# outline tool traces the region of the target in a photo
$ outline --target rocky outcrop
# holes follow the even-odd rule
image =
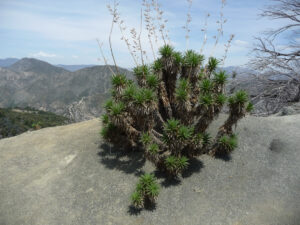
[[[126,152],[105,146],[99,138],[100,122],[96,119],[74,124],[25,133],[19,136],[0,140],[0,224],[11,225],[17,224],[30,225],[80,225],[84,224],[143,225],[158,224],[163,225],[184,224],[195,225],[204,224],[217,225],[222,224],[273,225],[298,225],[300,220],[300,163],[300,142],[299,138],[300,128],[300,115],[274,117],[247,117],[238,124],[236,131],[239,136],[239,146],[228,159],[216,159],[204,155],[190,162],[190,169],[185,172],[181,182],[166,180],[161,174],[156,172],[161,188],[156,207],[142,211],[136,211],[129,207],[130,201],[129,196],[133,191],[141,173],[146,172],[154,172],[154,167],[143,160],[140,152]],[[209,130],[214,133],[225,118],[223,114],[219,118]]]

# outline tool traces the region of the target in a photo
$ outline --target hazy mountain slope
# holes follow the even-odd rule
[[[230,79],[232,75],[235,71],[237,79],[247,78],[251,76],[251,74],[255,74],[255,71],[246,67],[238,66],[227,66],[229,67],[220,68],[225,71],[226,71],[226,72],[229,76]]]
[[[1,95],[0,98],[0,103],[1,107],[16,106],[24,107],[25,106],[31,106],[36,108],[47,109],[47,105],[51,102],[55,100],[57,92],[56,86],[64,80],[68,79],[69,72],[61,68],[56,67],[52,65],[42,61],[34,59],[25,58],[20,60],[5,70],[6,71],[2,70],[0,77],[6,77],[10,78],[12,73],[18,74],[17,78],[12,80],[12,79],[1,80],[1,89],[7,92],[11,92],[13,94],[4,99]],[[17,86],[17,88],[11,91],[11,86]]]
[[[54,66],[48,63],[37,59],[31,58],[23,58],[15,63],[8,68],[15,71],[22,72],[37,73],[51,75],[57,75],[67,71],[66,70],[62,68]]]
[[[14,96],[17,91],[23,89],[24,87],[24,82],[18,82],[18,81],[23,79],[26,75],[25,74],[10,70],[6,68],[0,68],[0,107],[9,107],[13,105],[14,105],[14,100],[15,100]]]
[[[64,68],[64,69],[72,72],[82,69],[89,67],[97,66],[95,65],[67,65],[59,64],[55,66],[59,67]]]
[[[80,121],[89,118],[95,117],[100,115],[103,101],[108,98],[110,85],[111,71],[105,66],[96,66],[82,69],[74,72],[70,72],[62,68],[57,67],[42,61],[34,59],[24,58],[19,61],[8,68],[0,68],[0,94],[0,107],[12,107],[16,106],[23,107],[30,106],[35,108],[53,112],[66,116],[76,121]],[[131,76],[129,71],[120,68],[121,72]]]
[[[136,152],[126,155],[103,146],[99,138],[100,122],[96,119],[66,126],[43,129],[39,131],[26,133],[16,137],[0,140],[0,224],[47,225],[80,225],[84,224],[145,225],[156,224],[165,225],[182,224],[197,225],[201,224],[220,225],[298,225],[300,220],[300,152],[298,135],[300,131],[300,115],[293,116],[259,118],[246,116],[237,127],[240,146],[233,152],[231,161],[225,161],[207,156],[202,156],[191,163],[191,169],[184,173],[184,178],[180,184],[159,179],[162,189],[157,201],[156,209],[139,212],[129,210],[129,197],[134,189],[140,173],[154,171],[153,165],[140,160],[141,154]],[[225,119],[222,114],[217,123]],[[211,131],[219,127],[214,124]]]
[[[30,106],[39,109],[56,113],[68,117],[73,120],[78,121],[98,117],[102,111],[102,104],[110,96],[111,78],[112,74],[106,66],[96,66],[88,67],[72,72],[39,60],[28,58],[24,58],[7,68],[0,68],[0,107],[23,107]],[[279,112],[284,106],[290,105],[289,101],[297,94],[298,87],[292,85],[285,91],[286,95],[286,103],[282,106],[278,107],[276,100],[277,93],[270,91],[275,84],[270,85],[261,83],[252,76],[253,71],[244,67],[225,67],[224,70],[229,74],[229,80],[227,88],[228,92],[232,93],[237,90],[244,89],[249,93],[255,105],[255,113],[264,115],[273,110],[270,109],[278,108],[275,113]],[[133,78],[132,73],[128,70],[120,68],[121,73],[125,73],[129,78]],[[236,79],[230,79],[234,70],[237,74]],[[270,104],[267,104],[266,98],[271,98]],[[266,91],[262,97],[257,96]]]
[[[15,58],[7,58],[5,59],[0,59],[0,67],[8,67],[17,62],[19,59]]]

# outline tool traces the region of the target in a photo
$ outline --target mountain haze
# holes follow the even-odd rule
[[[7,58],[5,59],[0,59],[0,67],[8,67],[17,62],[19,59],[15,58]]]
[[[63,68],[66,70],[73,72],[84,68],[96,66],[97,65],[67,65],[59,64],[55,66]]]
[[[110,96],[111,78],[111,72],[107,66],[77,65],[61,65],[58,67],[43,61],[31,58],[24,58],[5,68],[0,67],[0,107],[4,108],[9,107],[25,107],[29,106],[40,110],[49,111],[69,118],[74,121],[80,121],[90,119],[97,117],[101,114],[103,102]],[[255,71],[244,67],[232,66],[219,69],[226,70],[229,80],[226,91],[230,94],[238,90],[246,90],[252,99],[255,106],[254,114],[267,115],[271,112],[277,113],[285,106],[290,106],[297,93],[297,86],[290,84],[286,89],[286,103],[281,106],[277,106],[277,92],[272,90],[286,81],[279,80],[271,84],[267,83],[263,83],[254,77]],[[132,73],[128,70],[120,68],[120,72],[126,74],[131,80],[133,77]],[[232,74],[236,72],[236,78],[232,80]],[[75,70],[73,72],[68,70]]]
[[[58,74],[65,72],[66,72],[66,70],[62,68],[54,66],[49,63],[37,59],[31,58],[24,58],[20,60],[8,67],[11,70],[22,72],[37,73],[49,75]]]
[[[50,64],[43,61],[31,58],[24,58],[7,68],[0,68],[0,107],[24,107],[29,106],[37,109],[54,112],[67,117],[73,120],[78,121],[96,117],[101,113],[103,101],[108,98],[109,94],[111,71],[105,66],[95,66],[81,69],[74,72],[71,72],[59,67]],[[120,68],[120,72],[124,73],[131,77],[130,71]]]

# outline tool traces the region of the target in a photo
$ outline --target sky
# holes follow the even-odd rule
[[[108,40],[112,17],[107,8],[107,4],[112,4],[113,0],[27,0],[0,0],[0,58],[13,57],[17,58],[30,57],[37,58],[53,64],[104,64],[96,39],[103,43],[103,52],[109,64],[113,63],[110,54]],[[260,36],[263,31],[274,28],[285,22],[261,19],[258,15],[263,7],[272,3],[270,0],[227,0],[223,13],[227,21],[223,27],[224,32],[216,48],[213,47],[215,42],[213,37],[217,35],[219,25],[215,22],[220,19],[221,0],[193,0],[191,9],[190,38],[187,46],[185,37],[186,33],[183,27],[187,21],[188,4],[187,0],[160,0],[161,8],[164,12],[163,18],[169,20],[166,24],[172,44],[176,50],[184,51],[188,48],[200,51],[204,38],[204,33],[201,31],[204,27],[206,16],[209,12],[207,35],[208,39],[203,52],[207,58],[212,55],[220,59],[224,56],[225,45],[231,34],[235,35],[228,53],[224,66],[238,66],[246,64],[249,59],[255,36]],[[140,22],[141,0],[119,0],[118,10],[121,18],[126,26],[125,37],[130,37],[130,29],[135,27],[139,33]],[[112,46],[118,66],[129,68],[133,67],[134,63],[128,51],[126,44],[121,39],[121,34],[117,25],[112,32]],[[141,38],[143,50],[147,52],[146,62],[150,63],[154,59],[147,37],[147,30],[143,27]],[[163,41],[159,41],[154,47],[156,52]]]

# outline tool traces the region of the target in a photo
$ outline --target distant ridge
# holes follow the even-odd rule
[[[97,66],[93,65],[64,65],[56,66],[38,59],[32,58],[24,58],[17,61],[13,64],[5,68],[0,67],[0,107],[4,108],[11,107],[24,107],[29,106],[40,110],[49,111],[69,118],[75,121],[80,121],[94,118],[99,116],[102,112],[103,104],[110,96],[111,79],[112,75],[110,70],[107,66],[101,65]],[[253,99],[269,87],[259,83],[252,75],[255,72],[246,67],[232,66],[220,68],[221,70],[225,70],[229,77],[227,89],[230,94],[237,90],[245,89]],[[266,112],[265,101],[254,101],[255,107],[255,112],[262,113]],[[129,79],[133,79],[133,74],[131,70],[120,68],[120,73],[126,74]],[[233,72],[236,72],[236,79],[231,79]],[[288,95],[293,96],[293,94]]]
[[[4,59],[0,59],[0,67],[8,67],[12,65],[18,61],[20,59],[14,58],[8,58]]]
[[[62,68],[68,71],[73,72],[84,68],[96,66],[98,65],[92,64],[83,64],[75,65],[77,64],[72,65],[58,64],[57,65],[49,63],[50,64],[54,66]],[[38,60],[44,62],[44,61],[34,58],[26,58],[26,57],[21,59],[15,58],[10,58],[0,59],[0,67],[6,68],[11,66],[20,60],[25,59],[33,59]]]
[[[65,69],[58,67],[54,66],[51,64],[44,61],[33,58],[24,58],[20,60],[10,66],[9,69],[20,72],[28,72],[43,73],[56,74],[61,73],[66,71]]]
[[[89,64],[91,65],[69,65],[59,64],[55,66],[63,68],[66,70],[73,72],[81,69],[91,67],[96,66],[98,65]]]
[[[112,74],[107,66],[95,66],[87,67],[71,72],[65,69],[34,58],[24,58],[19,60],[9,67],[4,68],[0,68],[0,107],[4,108],[13,107],[32,107],[39,110],[49,111],[69,118],[75,121],[80,121],[89,119],[99,117],[102,111],[104,101],[108,99],[110,95],[111,79]],[[125,74],[131,79],[133,78],[132,73],[125,69],[119,68],[120,72]]]

